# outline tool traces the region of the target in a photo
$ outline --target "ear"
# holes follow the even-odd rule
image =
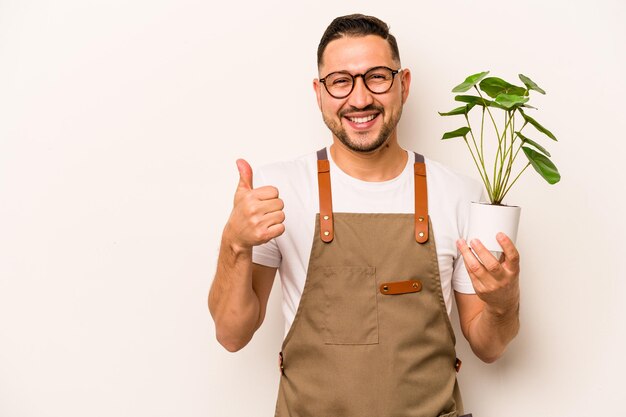
[[[319,79],[318,80],[317,78],[313,80],[313,87],[315,92],[318,105],[318,106],[321,112],[321,88],[322,88]]]
[[[407,68],[408,69],[403,69],[400,75],[402,91],[402,103],[404,104],[408,98],[411,81],[411,73],[409,69]]]

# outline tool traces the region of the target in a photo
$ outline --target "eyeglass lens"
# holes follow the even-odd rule
[[[369,70],[364,74],[360,74],[355,76],[346,72],[338,72],[332,73],[325,77],[325,85],[328,92],[335,98],[343,98],[348,96],[352,91],[356,77],[362,77],[366,86],[371,92],[379,94],[387,92],[391,88],[395,74],[394,71],[386,67],[377,67]]]

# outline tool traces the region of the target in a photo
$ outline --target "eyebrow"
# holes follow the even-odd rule
[[[358,73],[354,73],[350,71],[346,70],[339,70],[327,72],[325,76],[320,78],[324,78],[331,74],[336,73],[345,73],[349,74],[353,76],[359,75],[363,75],[369,71],[376,68],[380,68],[382,67],[391,69],[393,71],[397,71],[392,68],[396,65],[391,66],[385,65],[376,65],[369,68],[362,72]],[[398,72],[400,69],[402,68],[398,68]]]

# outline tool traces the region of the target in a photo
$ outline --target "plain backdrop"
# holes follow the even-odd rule
[[[333,17],[354,12],[373,14],[388,22],[400,45],[404,67],[412,69],[413,87],[399,127],[401,144],[468,176],[478,177],[463,142],[440,142],[442,133],[460,126],[462,120],[443,118],[436,113],[456,107],[450,89],[471,74],[484,70],[511,81],[521,72],[533,78],[549,94],[533,96],[537,119],[557,135],[559,143],[545,142],[564,179],[552,187],[528,170],[506,202],[523,206],[518,245],[522,257],[521,332],[500,361],[487,366],[474,357],[459,332],[458,351],[465,363],[459,375],[467,409],[477,417],[581,417],[624,414],[621,396],[625,352],[624,259],[626,223],[624,219],[624,128],[626,4],[623,0],[421,1],[324,0],[315,2],[264,1],[124,0],[0,0],[0,417],[139,417],[186,416],[244,417],[273,415],[278,380],[277,357],[283,330],[278,287],[274,287],[265,324],[246,348],[233,355],[216,343],[205,299],[213,276],[222,228],[229,214],[238,177],[234,159],[244,157],[254,166],[296,157],[331,142],[317,108],[311,84],[316,74],[315,52],[320,36]]]

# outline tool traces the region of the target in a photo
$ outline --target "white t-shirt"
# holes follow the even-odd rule
[[[254,186],[272,185],[276,187],[285,205],[285,233],[263,245],[253,248],[253,263],[278,268],[282,285],[282,309],[285,319],[285,336],[293,322],[304,287],[314,232],[315,217],[319,210],[317,175],[317,155],[313,152],[292,161],[276,163],[259,168],[254,173]],[[479,182],[453,172],[437,162],[426,159],[428,199],[428,208],[435,239],[442,289],[449,315],[451,311],[452,290],[462,293],[475,293],[461,256],[456,247],[456,239],[466,238],[470,201],[480,201],[482,187]],[[359,213],[414,213],[414,185],[413,174],[414,154],[409,152],[407,163],[401,174],[393,179],[381,182],[369,182],[356,179],[343,172],[334,162],[327,148],[330,164],[333,211]]]

